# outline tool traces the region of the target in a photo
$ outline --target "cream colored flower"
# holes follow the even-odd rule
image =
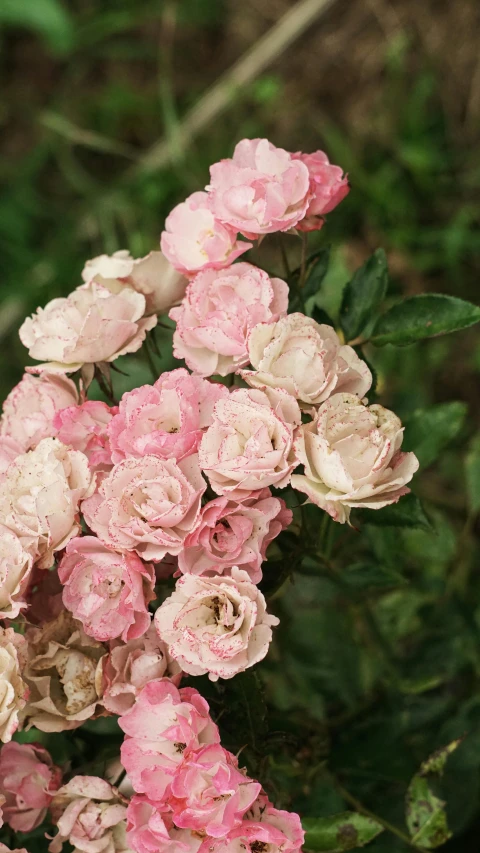
[[[162,252],[155,251],[142,258],[133,259],[127,250],[119,250],[111,256],[101,255],[88,261],[82,272],[82,277],[85,282],[94,280],[99,283],[113,279],[119,280],[145,297],[147,314],[153,313],[166,314],[172,306],[180,302],[184,295],[187,283],[187,279],[172,266]]]
[[[50,567],[53,560],[53,552],[63,548],[79,529],[78,502],[93,493],[95,479],[89,468],[87,457],[79,451],[70,450],[57,439],[47,438],[42,440],[35,449],[20,455],[11,463],[3,479],[0,495],[0,523],[16,534],[25,550],[29,552],[42,568]]]
[[[25,320],[19,331],[21,341],[28,349],[31,357],[44,363],[36,367],[28,368],[28,372],[39,373],[46,371],[64,373],[74,372],[86,364],[114,361],[119,356],[136,351],[141,347],[147,331],[156,325],[156,316],[145,317],[145,297],[116,279],[102,280],[102,284],[92,281],[74,290],[67,298],[56,298]]]
[[[10,741],[19,724],[19,714],[24,707],[28,693],[27,687],[21,675],[26,660],[26,642],[24,637],[16,632],[11,628],[0,628],[0,739],[4,744]]]
[[[352,507],[378,509],[396,502],[409,491],[406,485],[418,468],[418,460],[413,453],[400,452],[404,431],[399,418],[392,412],[379,405],[366,406],[356,396],[349,394],[336,394],[320,407],[315,420],[301,427],[294,446],[297,460],[305,466],[305,473],[292,475],[291,483],[294,488],[306,494],[311,501],[325,510],[337,521],[343,523],[347,521]]]

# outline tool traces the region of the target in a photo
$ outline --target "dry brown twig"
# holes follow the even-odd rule
[[[236,92],[255,79],[279,56],[312,25],[311,24],[334,4],[335,0],[300,0],[263,36],[215,83],[210,87],[189,112],[184,117],[176,129],[175,138],[179,151],[183,152],[197,134],[229,106]],[[164,139],[153,145],[128,171],[130,175],[154,171],[168,165],[174,155],[170,139]]]

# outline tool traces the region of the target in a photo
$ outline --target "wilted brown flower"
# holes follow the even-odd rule
[[[35,726],[42,731],[57,732],[76,728],[83,722],[97,714],[102,692],[102,675],[103,661],[106,651],[105,646],[86,635],[80,623],[64,610],[57,618],[41,627],[31,627],[27,633],[29,648],[29,661],[23,675],[31,691],[24,714],[28,727]]]

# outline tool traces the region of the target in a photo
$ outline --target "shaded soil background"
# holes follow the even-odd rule
[[[228,108],[193,139],[180,146],[178,129],[187,110],[200,102],[205,91],[294,4],[285,0],[185,0],[178,2],[138,0],[72,0],[61,5],[53,0],[21,0],[0,10],[1,75],[0,134],[0,399],[20,380],[27,357],[16,333],[26,313],[77,286],[85,259],[127,247],[137,256],[157,247],[165,216],[173,205],[208,182],[208,164],[229,154],[243,136],[265,136],[289,150],[322,148],[349,173],[352,191],[316,239],[332,245],[332,262],[325,286],[324,307],[335,317],[349,274],[378,246],[386,248],[392,280],[391,296],[437,291],[479,302],[480,242],[480,5],[474,0],[338,0],[252,83],[232,92]],[[480,807],[479,661],[480,649],[478,520],[468,513],[464,461],[478,430],[480,354],[479,332],[475,330],[398,350],[388,347],[370,354],[378,373],[382,400],[407,420],[417,408],[454,400],[465,402],[468,412],[438,460],[418,477],[417,491],[432,509],[436,539],[391,540],[390,548],[419,580],[423,598],[404,593],[385,606],[379,618],[407,662],[423,659],[423,640],[431,640],[428,665],[447,672],[441,687],[389,695],[370,685],[348,701],[339,688],[334,704],[335,717],[355,720],[353,728],[328,730],[337,766],[366,766],[361,743],[383,756],[394,775],[397,759],[388,755],[394,739],[385,721],[417,715],[408,741],[418,765],[439,738],[467,730],[474,736],[467,763],[456,768],[452,818],[456,834],[445,850],[477,851]],[[324,732],[311,729],[303,756],[272,763],[269,770],[294,788],[303,772],[287,769],[324,760]],[[315,780],[294,804],[313,815],[340,806]],[[161,139],[171,140],[171,161],[163,169],[139,169],[140,158]],[[322,627],[334,667],[345,654],[345,638],[327,621]],[[283,713],[291,710],[284,685],[266,670],[272,704]],[[460,604],[450,621],[442,615],[452,576]],[[306,698],[293,708],[295,726],[302,726],[311,682],[294,685]],[[328,676],[316,673],[315,690],[329,694]],[[407,849],[378,840],[371,851]],[[361,792],[373,806],[377,791],[373,783]],[[436,641],[443,630],[449,634],[448,650]],[[400,797],[396,787],[385,807]],[[380,554],[389,542],[374,545]],[[472,613],[461,611],[468,600]],[[347,666],[344,680],[353,679]]]

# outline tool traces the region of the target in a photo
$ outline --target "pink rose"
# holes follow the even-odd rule
[[[0,753],[0,789],[5,798],[4,819],[15,831],[28,832],[42,823],[53,796],[61,784],[61,771],[59,767],[54,766],[48,751],[39,744],[20,744],[13,741],[4,745]]]
[[[135,550],[139,556],[147,560],[159,561],[167,554],[176,555],[182,550],[184,540],[196,524],[200,508],[201,498],[206,486],[199,467],[197,456],[193,455],[176,463],[172,460],[162,460],[155,456],[147,455],[140,459],[128,458],[116,465],[103,481],[98,492],[83,503],[82,510],[89,526],[105,544],[122,551]]]
[[[2,482],[7,470],[10,465],[18,456],[24,452],[23,446],[15,439],[9,436],[0,436],[0,483]]]
[[[137,793],[148,793],[153,800],[160,801],[178,768],[191,752],[205,745],[219,742],[219,733],[209,714],[209,706],[196,690],[189,688],[177,689],[168,679],[148,683],[140,693],[132,709],[119,718],[119,724],[126,735],[121,751],[121,760]]]
[[[205,838],[200,849],[199,853],[235,853],[242,851],[253,851],[260,853],[301,853],[305,833],[302,828],[299,816],[295,813],[279,810],[271,805],[265,795],[261,795],[240,825],[231,830],[227,836],[212,842],[212,839]]]
[[[110,652],[103,666],[104,681],[103,704],[112,713],[121,715],[127,712],[134,704],[136,698],[146,684],[162,678],[170,678],[177,687],[181,679],[181,669],[169,654],[166,644],[160,640],[153,624],[151,624],[146,633],[140,638],[123,643],[117,640],[111,643]]]
[[[244,139],[236,145],[232,159],[225,159],[210,167],[209,203],[214,215],[223,222],[237,229],[248,238],[277,231],[286,231],[295,226],[304,216],[309,202],[310,180],[307,166],[283,149],[277,148],[266,139]]]
[[[286,506],[283,500],[273,497],[269,489],[263,489],[240,502],[231,500],[225,496],[219,497],[207,503],[202,509],[198,523],[195,529],[186,539],[178,558],[178,568],[183,574],[208,575],[213,573],[228,574],[233,564],[248,572],[252,582],[257,583],[262,579],[261,564],[265,558],[268,545],[292,521],[292,513]]]
[[[243,261],[223,271],[209,270],[197,275],[188,286],[184,300],[180,306],[171,310],[169,315],[177,324],[173,340],[175,357],[184,359],[191,370],[204,376],[216,374],[224,376],[235,371],[248,363],[247,337],[250,330],[258,323],[277,319],[286,313],[288,305],[288,286],[283,280],[269,277],[266,272]]]
[[[0,618],[15,618],[26,604],[24,599],[30,576],[32,565],[32,556],[24,549],[18,535],[0,523]]]
[[[19,332],[22,343],[28,348],[31,358],[45,362],[37,367],[28,368],[28,372],[39,373],[46,370],[63,373],[74,372],[87,363],[110,362],[127,353],[135,352],[141,347],[147,331],[153,328],[157,321],[155,316],[145,317],[145,297],[132,289],[115,280],[106,280],[101,285],[93,281],[76,289],[66,298],[57,298],[48,303],[45,308],[39,308],[33,316],[25,320]]]
[[[190,829],[215,837],[223,837],[237,825],[239,825],[245,813],[252,805],[261,791],[261,785],[239,771],[237,758],[217,744],[212,744],[195,753],[179,767],[171,783],[168,804],[172,809],[174,822],[177,827]]]
[[[161,250],[178,272],[188,275],[207,269],[221,269],[228,266],[238,257],[253,246],[252,244],[237,240],[237,229],[232,228],[216,219],[208,205],[208,195],[204,192],[195,192],[172,210],[165,222],[165,229],[161,236]]]
[[[323,217],[337,206],[349,192],[350,188],[347,176],[343,174],[343,170],[339,167],[331,164],[326,154],[320,150],[310,154],[297,153],[292,155],[293,159],[306,165],[309,173],[310,183],[310,199],[304,220],[297,223],[297,229],[301,231],[308,231],[319,230],[324,222]]]
[[[77,404],[78,396],[74,382],[66,377],[59,375],[44,373],[39,377],[35,377],[26,373],[20,383],[14,388],[5,401],[0,422],[0,435],[12,437],[21,444],[23,452],[33,448],[44,438],[55,436],[53,421],[56,413],[62,409]]]
[[[58,570],[59,579],[63,585],[63,603],[82,624],[86,633],[95,639],[103,641],[120,637],[125,641],[138,638],[149,628],[151,618],[146,605],[154,598],[155,573],[152,565],[143,563],[135,553],[118,554],[104,546],[95,536],[83,536],[70,540]]]
[[[267,614],[264,596],[256,586],[250,582],[248,574],[234,566],[230,577],[220,576],[208,578],[185,575],[178,580],[175,591],[155,612],[155,625],[161,639],[167,643],[170,653],[184,671],[192,675],[208,674],[212,681],[222,678],[230,678],[263,659],[267,653],[272,637],[272,626],[278,625],[278,618]]]
[[[348,520],[352,506],[377,509],[396,502],[409,491],[406,485],[419,467],[415,454],[402,452],[403,429],[399,418],[392,412],[379,405],[366,406],[355,395],[338,393],[321,405],[314,420],[300,428],[295,447],[296,458],[305,468],[304,474],[294,474],[291,481],[294,488],[307,495],[309,501],[316,504],[330,514],[334,520],[344,524]]]
[[[41,441],[35,449],[21,455],[10,465],[4,477],[0,494],[0,523],[9,528],[18,536],[25,550],[29,552],[41,568],[49,568],[53,561],[53,553],[64,548],[69,540],[79,530],[78,502],[92,493],[95,483],[83,453],[69,449],[56,439],[46,438]]]
[[[52,815],[59,815],[56,821],[58,833],[47,848],[52,853],[61,853],[64,843],[69,842],[73,849],[73,853],[132,853],[126,839],[126,801],[113,786],[103,779],[93,776],[75,776],[57,792],[52,805]]]
[[[102,255],[86,262],[81,278],[87,283],[93,280],[101,284],[104,279],[110,280],[115,278],[145,297],[146,303],[145,313],[165,314],[175,304],[183,298],[187,282],[185,278],[175,270],[164,255],[158,251],[149,253],[145,258],[133,259],[127,250],[116,251],[112,256]]]
[[[249,360],[255,370],[241,370],[242,378],[251,386],[257,388],[271,387],[284,389],[298,400],[305,407],[320,404],[335,392],[343,391],[363,397],[371,387],[372,377],[367,364],[359,358],[354,349],[347,345],[342,345],[334,329],[300,313],[292,313],[276,322],[262,323],[253,328],[248,339]]]
[[[81,404],[64,409],[57,413],[53,421],[55,432],[60,441],[76,450],[82,451],[87,458],[92,471],[101,472],[109,471],[112,466],[112,462],[108,428],[110,422],[118,411],[118,407],[109,407],[105,402],[88,400]]]
[[[196,452],[203,432],[210,423],[215,402],[222,397],[228,397],[228,391],[223,385],[190,375],[183,367],[163,374],[153,385],[142,386],[124,394],[120,403],[119,412],[110,423],[108,429],[114,462],[119,462],[128,456],[142,457],[151,454],[167,459],[172,458],[178,461],[184,457]]]
[[[264,391],[249,389],[234,389],[228,399],[222,399],[215,405],[212,423],[202,438],[199,450],[199,460],[202,470],[206,473],[215,492],[228,495],[238,500],[249,497],[251,492],[273,485],[281,489],[289,483],[292,470],[297,463],[293,455],[293,445],[294,431],[302,420],[297,402],[287,392],[268,389]]]
[[[155,804],[144,795],[135,795],[131,799],[127,809],[127,839],[136,853],[196,853],[202,842],[202,837],[197,833],[176,828],[167,814],[161,814]]]
[[[28,853],[28,851],[24,848],[17,848],[13,849],[8,847],[1,842],[0,843],[0,853]]]

